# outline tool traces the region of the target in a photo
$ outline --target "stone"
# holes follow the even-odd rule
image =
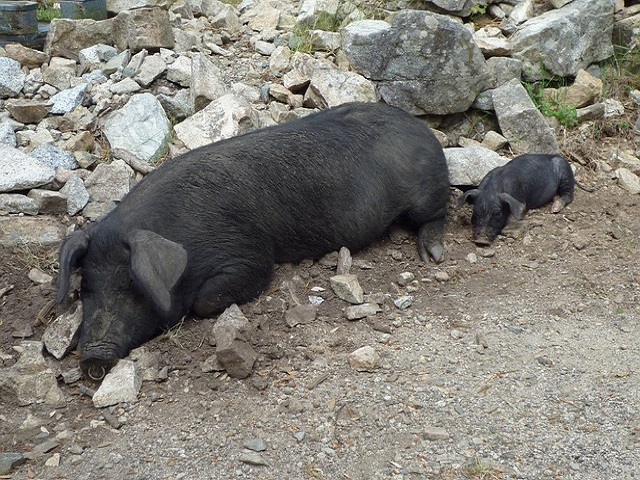
[[[385,102],[402,108],[413,114],[432,114],[441,115],[466,111],[480,92],[489,87],[489,78],[484,57],[474,41],[471,34],[462,23],[447,16],[426,11],[402,10],[395,14],[391,24],[381,20],[365,20],[351,23],[341,31],[343,51],[355,71],[376,83],[381,96]]]
[[[312,322],[316,319],[317,313],[317,307],[314,305],[298,305],[287,310],[284,315],[285,323],[290,327],[294,327],[298,325],[302,325],[307,324]]]
[[[88,191],[91,202],[85,208],[85,212],[90,207],[94,208],[98,207],[96,203],[101,204],[102,208],[98,209],[98,215],[101,216],[115,207],[115,202],[119,201],[129,192],[132,172],[123,160],[117,160],[109,164],[99,164],[84,182],[85,187]],[[91,216],[89,217],[93,219],[98,219]]]
[[[496,132],[491,130],[486,133],[481,144],[481,146],[490,150],[496,151],[504,147],[508,142],[506,138],[500,134]]]
[[[337,297],[350,303],[357,304],[363,303],[364,299],[364,295],[363,290],[359,283],[356,275],[352,274],[344,274],[342,275],[335,275],[330,278],[330,283],[333,290]]]
[[[245,464],[255,466],[269,466],[268,462],[257,452],[244,452],[239,456],[238,461]]]
[[[111,85],[108,90],[117,95],[125,95],[134,93],[140,91],[142,87],[134,80],[126,76],[124,79]]]
[[[160,55],[152,55],[145,58],[137,73],[134,75],[133,79],[143,87],[147,88],[166,71],[167,67],[166,62]]]
[[[11,147],[15,148],[17,145],[17,141],[15,132],[12,126],[9,122],[0,122],[0,146],[4,146]]]
[[[189,87],[191,83],[192,69],[192,58],[182,55],[181,55],[171,63],[167,65],[166,79],[183,87]]]
[[[67,204],[66,197],[58,191],[45,190],[41,189],[33,189],[28,192],[28,197],[34,201],[38,207],[38,213],[50,215],[63,214],[67,212]]]
[[[54,168],[45,164],[15,148],[0,145],[0,192],[7,192],[17,190],[25,190],[47,184],[53,180],[55,173]]]
[[[59,245],[65,237],[66,230],[64,225],[58,220],[52,217],[40,216],[35,217],[0,217],[0,246],[7,247],[14,247],[19,245],[44,246],[50,246]]]
[[[396,307],[402,310],[409,308],[412,305],[413,301],[413,297],[409,295],[405,295],[398,298],[394,300],[394,303]]]
[[[264,440],[257,438],[253,439],[250,439],[243,442],[243,447],[253,451],[258,452],[266,451],[267,449],[267,444]]]
[[[8,213],[13,214],[38,215],[38,206],[34,200],[25,195],[19,194],[0,194],[0,215]]]
[[[248,132],[259,126],[259,119],[256,111],[243,99],[232,94],[227,94],[210,103],[206,107],[185,120],[175,125],[174,130],[178,139],[182,141],[188,149],[193,149],[201,146]]]
[[[45,347],[49,353],[59,360],[63,358],[66,354],[76,346],[80,331],[80,327],[82,320],[82,303],[78,301],[66,312],[58,317],[48,325],[42,337]]]
[[[120,51],[128,48],[134,52],[138,52],[145,49],[151,52],[155,52],[162,48],[170,49],[174,47],[175,41],[169,18],[169,12],[159,7],[144,7],[138,9],[121,11],[113,20],[112,32],[115,45]]]
[[[16,403],[19,407],[35,404],[44,404],[48,406],[58,408],[66,405],[62,391],[59,389],[54,372],[48,366],[42,353],[43,343],[39,341],[22,341],[20,345],[21,354],[17,362],[12,366],[3,370],[0,380],[0,390],[4,404]]]
[[[482,146],[473,146],[464,148],[448,148],[444,150],[449,170],[449,179],[451,185],[460,186],[477,186],[488,172],[497,167],[505,165],[510,159],[502,156],[497,153]]]
[[[581,108],[590,104],[603,93],[603,83],[601,79],[594,77],[585,70],[581,69],[578,73],[573,84],[567,87],[553,88],[545,88],[542,92],[542,96],[545,101],[574,106],[577,108]]]
[[[229,327],[234,329],[243,334],[248,332],[250,328],[250,323],[237,304],[233,304],[226,308],[224,312],[220,315],[213,325],[212,330],[214,338],[217,336],[217,331]]]
[[[406,286],[410,283],[415,279],[415,275],[413,273],[409,272],[402,272],[397,276],[396,281],[396,282],[399,286],[403,287]]]
[[[615,177],[617,178],[619,185],[633,195],[640,194],[640,177],[632,172],[626,168],[619,168],[615,170]]]
[[[246,378],[251,374],[253,367],[258,355],[253,348],[236,329],[230,326],[219,328],[216,332],[216,355],[219,362],[230,376],[234,378]]]
[[[380,309],[377,304],[369,303],[361,303],[363,304],[350,306],[345,309],[345,315],[347,319],[352,321],[367,317],[375,316]]]
[[[5,45],[6,56],[20,63],[24,67],[31,69],[39,68],[48,61],[47,55],[43,52],[28,47],[18,43],[12,43]]]
[[[349,102],[379,102],[379,95],[376,86],[372,81],[357,73],[341,71],[330,62],[325,60],[315,60],[313,64],[313,69],[310,76],[309,85],[304,97],[304,106],[311,108],[323,108],[332,107]]]
[[[559,147],[553,130],[548,124],[533,103],[527,92],[519,80],[514,79],[493,90],[493,102],[495,111],[502,133],[508,140],[513,150],[517,153],[559,153]]]
[[[84,83],[62,91],[52,96],[49,102],[53,105],[49,113],[56,115],[63,115],[70,112],[81,105],[89,85],[88,83]]]
[[[523,72],[526,80],[540,80],[549,76],[570,77],[577,75],[578,71],[613,55],[612,35],[613,25],[613,7],[616,0],[603,0],[595,2],[591,0],[574,0],[562,8],[551,10],[530,19],[520,26],[510,38],[512,57],[521,60],[524,65]]]
[[[149,163],[153,163],[163,156],[167,151],[171,133],[171,125],[159,101],[150,93],[134,94],[123,107],[107,116],[104,121],[103,131],[109,142],[112,149],[122,149],[134,155],[141,160]]]
[[[14,97],[18,95],[24,86],[26,79],[26,74],[22,72],[20,63],[10,58],[4,57],[0,57],[0,99],[5,98]]]
[[[203,362],[201,366],[201,370],[205,373],[224,371],[225,367],[219,362],[216,354],[210,356]]]
[[[426,427],[423,432],[423,436],[426,440],[435,441],[443,440],[447,440],[451,437],[447,430],[443,428],[439,427]]]
[[[341,247],[338,253],[338,257],[336,269],[336,274],[341,275],[348,274],[350,270],[352,263],[352,258],[349,249],[345,247]]]
[[[227,88],[223,80],[222,72],[216,64],[207,56],[201,54],[192,57],[191,87],[190,89],[191,99],[195,112],[201,110],[205,107],[212,101],[216,100],[227,93]]]
[[[379,368],[380,360],[380,356],[374,348],[370,346],[364,346],[349,354],[348,359],[351,368],[360,372],[372,372]]]
[[[78,175],[74,175],[66,181],[65,185],[61,188],[60,193],[66,198],[67,208],[67,213],[70,215],[75,215],[85,207],[90,198],[89,193],[85,187],[83,180]]]
[[[7,475],[13,470],[27,462],[27,458],[21,453],[7,452],[0,452],[0,475]]]
[[[72,154],[61,149],[55,145],[47,143],[39,146],[32,150],[29,155],[41,163],[54,169],[61,168],[71,170],[78,168],[79,165]]]
[[[132,403],[136,401],[139,392],[142,385],[142,378],[135,362],[125,359],[121,359],[104,378],[100,386],[93,395],[92,400],[95,407],[100,408],[111,406],[120,403]]]
[[[5,102],[5,107],[16,121],[27,124],[32,123],[38,123],[49,113],[53,106],[47,102],[43,101],[27,99],[11,99]]]
[[[107,45],[112,44],[112,19],[98,21],[90,19],[83,19],[77,20],[58,18],[50,22],[49,29],[44,48],[44,53],[51,57],[58,56],[65,57],[98,44],[103,44]]]

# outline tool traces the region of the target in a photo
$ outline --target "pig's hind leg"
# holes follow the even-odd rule
[[[272,276],[273,262],[269,263],[252,264],[244,262],[226,267],[207,279],[200,287],[193,305],[193,310],[196,315],[206,318],[218,313],[234,303],[241,304],[257,298],[269,286]]]
[[[564,209],[564,207],[572,202],[574,197],[575,179],[570,165],[567,160],[562,157],[555,157],[554,160],[557,174],[559,175],[558,182],[558,189],[551,208],[552,213],[558,213]]]

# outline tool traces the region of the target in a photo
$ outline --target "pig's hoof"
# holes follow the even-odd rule
[[[558,213],[563,210],[563,209],[566,205],[565,201],[560,198],[555,198],[551,208],[551,212],[555,214],[556,213]]]
[[[427,264],[431,258],[435,263],[441,263],[444,259],[444,248],[442,244],[434,244],[426,247],[421,243],[419,243],[419,253],[422,260]]]
[[[98,381],[102,380],[106,375],[106,370],[104,366],[96,364],[91,364],[87,369],[87,374],[91,380]]]
[[[479,238],[475,238],[474,241],[475,244],[480,247],[486,247],[491,245],[492,243],[492,241],[485,237],[481,237]]]

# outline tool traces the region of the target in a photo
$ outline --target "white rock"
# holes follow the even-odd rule
[[[356,350],[349,355],[348,360],[350,365],[354,370],[362,372],[372,372],[379,367],[380,360],[380,356],[374,348],[370,346],[365,346]]]
[[[341,299],[354,304],[361,304],[364,300],[364,295],[363,290],[359,283],[356,275],[352,274],[345,274],[341,275],[337,275],[330,278],[330,284],[335,294]]]
[[[93,396],[92,400],[95,407],[100,408],[109,406],[124,402],[132,403],[137,400],[137,396],[142,384],[142,378],[138,371],[136,364],[132,360],[121,359],[105,377],[100,386]]]

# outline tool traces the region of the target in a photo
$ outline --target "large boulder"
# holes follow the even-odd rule
[[[489,86],[489,78],[484,57],[475,43],[469,30],[461,23],[447,16],[425,11],[405,10],[398,13],[391,24],[383,21],[365,20],[351,23],[342,30],[343,49],[350,63],[356,71],[377,83],[380,94],[387,103],[400,107],[414,114],[446,114],[462,112],[469,108],[478,94]]]
[[[549,11],[525,22],[510,38],[512,57],[523,61],[524,65],[523,72],[526,79],[539,80],[553,75],[562,77],[575,76],[579,70],[585,68],[591,64],[610,57],[613,53],[612,40],[614,0],[574,0],[561,8]]]

